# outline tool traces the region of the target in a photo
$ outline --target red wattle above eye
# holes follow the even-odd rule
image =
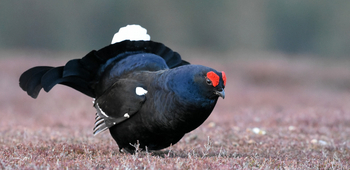
[[[226,75],[224,71],[222,71],[222,77],[224,84],[225,87],[226,85]]]
[[[220,78],[217,74],[212,71],[211,71],[207,73],[207,78],[211,80],[213,86],[216,87],[219,83]]]

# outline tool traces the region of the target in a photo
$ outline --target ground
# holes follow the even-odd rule
[[[21,73],[31,67],[38,65],[63,65],[69,58],[78,58],[79,56],[72,54],[64,58],[46,58],[42,56],[35,56],[24,52],[15,54],[7,53],[13,56],[0,58],[0,116],[0,169],[162,169],[350,169],[350,73],[349,60],[333,61],[299,57],[299,58],[276,54],[271,57],[237,57],[222,60],[192,58],[188,59],[193,63],[209,66],[221,71],[225,71],[227,76],[226,99],[220,98],[216,107],[210,117],[200,127],[188,134],[178,143],[173,146],[157,152],[138,152],[132,155],[118,152],[118,147],[108,132],[97,136],[92,135],[95,111],[92,105],[92,99],[62,85],[56,86],[49,94],[42,91],[37,99],[32,99],[18,87],[18,79]]]

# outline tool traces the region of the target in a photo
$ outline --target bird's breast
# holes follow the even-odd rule
[[[143,114],[142,117],[145,124],[148,127],[153,131],[168,133],[171,132],[178,132],[185,133],[189,132],[193,130],[202,124],[208,117],[212,111],[216,103],[216,100],[210,100],[202,102],[188,100],[183,98],[172,91],[168,89],[166,90],[161,88],[157,86],[153,86],[147,91],[150,92],[146,94],[146,101],[142,109]]]

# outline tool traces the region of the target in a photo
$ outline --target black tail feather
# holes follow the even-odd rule
[[[61,82],[62,75],[64,67],[62,66],[58,67],[56,67],[51,69],[44,74],[41,78],[41,84],[43,88],[46,92],[50,91],[53,86],[60,82]]]
[[[190,64],[186,61],[182,60],[180,55],[161,43],[150,41],[130,41],[126,40],[119,43],[109,45],[97,51],[95,55],[100,57],[100,58],[103,62],[103,63],[109,59],[114,57],[118,55],[119,54],[129,51],[137,51],[151,53],[161,56],[166,62],[169,68],[174,68],[183,65]]]
[[[62,67],[58,67],[51,69],[42,76],[41,80],[41,84],[43,88],[46,92],[50,91],[56,84],[62,84],[68,86],[77,90],[91,97],[95,97],[94,94],[93,90],[89,87],[89,83],[90,82],[86,81],[90,79],[84,79],[84,75],[82,74],[75,74],[72,76],[64,76],[63,73],[65,71],[66,67],[60,66]],[[77,70],[84,72],[85,71],[80,70],[77,66]],[[78,73],[76,70],[72,70],[72,72],[76,72]],[[71,75],[73,74],[69,74],[67,75]]]
[[[163,58],[166,62],[169,68],[173,68],[178,66],[180,65],[182,60],[181,59],[180,55],[176,52],[173,51],[167,47],[160,43],[154,43],[152,47],[152,52],[158,55],[163,57]]]
[[[42,66],[32,68],[23,73],[20,78],[20,87],[30,95],[31,97],[36,98],[42,88],[47,92],[51,90],[56,84],[62,84],[73,88],[91,97],[95,97],[94,84],[98,79],[99,73],[101,66],[109,60],[118,56],[115,61],[117,61],[127,56],[124,55],[118,55],[127,52],[141,52],[152,53],[161,56],[166,62],[169,68],[172,68],[189,64],[188,62],[181,59],[180,55],[164,45],[160,43],[151,41],[129,41],[127,40],[107,46],[97,51],[93,50],[81,59],[74,59],[67,62],[65,66],[56,67]]]
[[[39,66],[30,69],[23,73],[20,78],[20,87],[25,91],[27,91],[27,94],[32,97],[36,99],[42,87],[41,82],[41,77],[49,70],[53,68],[54,67],[43,66]]]
[[[92,74],[87,70],[92,70],[86,67],[83,67],[82,63],[81,65],[81,59],[73,59],[66,63],[63,70],[62,71],[62,77],[77,76],[86,80],[92,79],[90,78],[94,75],[90,75]]]
[[[85,56],[79,61],[81,65],[82,65],[88,70],[93,70],[97,71],[100,67],[102,63],[103,65],[107,60],[116,56],[117,55],[106,55],[109,57],[105,59],[99,57],[101,56],[97,55],[95,50],[93,50]]]

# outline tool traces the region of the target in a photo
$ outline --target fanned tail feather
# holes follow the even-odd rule
[[[56,84],[62,84],[73,88],[91,97],[94,97],[94,93],[93,89],[89,85],[92,78],[90,74],[85,73],[90,72],[82,67],[81,63],[80,66],[74,67],[70,67],[62,66],[58,67],[40,66],[32,68],[28,70],[22,74],[19,80],[20,87],[25,91],[26,91],[28,95],[36,99],[39,93],[42,88],[47,92],[51,90]],[[69,64],[70,62],[66,63]]]
[[[41,79],[44,74],[48,71],[54,67],[44,66],[37,66],[39,67],[34,67],[28,70],[22,74],[19,80],[20,82],[20,86],[23,90],[27,92],[28,95],[36,99],[42,87],[41,83]]]
[[[20,87],[27,92],[29,96],[36,98],[42,88],[47,92],[51,90],[56,84],[62,84],[75,89],[90,97],[96,97],[94,91],[94,85],[98,80],[99,73],[100,69],[109,59],[113,59],[114,61],[118,61],[128,56],[129,55],[118,55],[128,52],[139,52],[152,53],[161,56],[166,62],[169,68],[174,68],[183,65],[190,64],[186,61],[182,60],[180,55],[161,43],[150,41],[131,41],[127,40],[122,42],[109,45],[97,51],[93,50],[81,59],[74,59],[67,62],[65,66],[56,67],[44,66],[33,67],[22,74],[20,78]]]

